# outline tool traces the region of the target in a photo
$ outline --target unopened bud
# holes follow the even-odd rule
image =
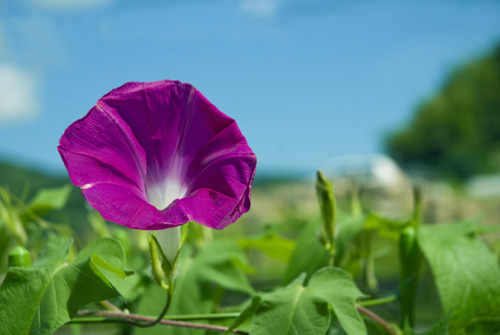
[[[168,285],[164,281],[168,279],[162,267],[158,251],[159,249],[154,237],[155,236],[148,236],[149,247],[151,262],[153,279],[155,280],[160,287],[164,288],[168,288]],[[161,254],[161,249],[160,252]]]
[[[31,264],[31,258],[30,254],[28,250],[20,246],[16,246],[9,252],[8,257],[8,265],[9,267],[13,266],[22,267],[29,267]]]
[[[316,190],[321,212],[325,234],[328,242],[333,245],[335,233],[336,216],[335,209],[335,201],[333,193],[333,188],[330,182],[326,179],[321,170],[318,170],[317,175]]]

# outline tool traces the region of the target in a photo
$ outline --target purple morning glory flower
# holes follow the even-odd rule
[[[61,138],[58,148],[73,184],[81,188],[85,198],[106,219],[134,229],[155,230],[175,227],[193,221],[215,229],[221,229],[232,223],[249,210],[251,187],[256,167],[256,156],[248,145],[235,121],[221,112],[212,104],[192,85],[166,80],[152,83],[127,83],[102,97],[86,116],[69,126]]]

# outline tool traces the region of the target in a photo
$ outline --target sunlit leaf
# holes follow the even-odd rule
[[[253,316],[256,312],[259,306],[261,301],[261,297],[259,296],[255,296],[251,299],[250,303],[240,314],[231,324],[228,328],[228,330],[222,335],[228,335],[235,329],[241,325],[244,321]]]
[[[70,194],[72,189],[71,185],[66,185],[61,187],[56,188],[44,189],[40,190],[29,203],[25,211],[21,215],[23,218],[35,216],[38,217],[42,216],[51,210],[62,209],[65,205]]]
[[[73,242],[71,238],[59,238],[48,242],[32,266],[25,268],[11,267],[8,272],[4,282],[0,288],[0,318],[2,322],[2,330],[7,334],[52,334],[55,330],[75,316],[79,308],[89,303],[116,297],[120,295],[90,257],[95,254],[108,264],[118,268],[123,268],[125,260],[123,249],[117,241],[112,239],[101,239],[90,244],[69,263],[67,259],[69,250]]]
[[[289,283],[296,278],[304,271],[308,277],[318,269],[328,264],[328,259],[329,255],[326,249],[320,242],[318,233],[320,226],[320,221],[315,220],[308,223],[303,229],[297,241],[296,246],[288,264],[284,279],[285,284]]]
[[[445,317],[438,323],[427,330],[423,332],[416,332],[407,324],[405,328],[404,333],[406,335],[447,335],[451,334],[448,331],[449,323],[450,319],[449,315]]]
[[[473,220],[446,225],[422,226],[418,238],[419,243],[432,269],[445,313],[451,313],[449,328],[449,334],[463,334],[467,328],[482,327],[489,334],[493,334],[500,330],[500,278],[500,269],[493,254],[481,240],[476,236],[477,225]]]
[[[166,302],[167,294],[165,290],[152,281],[141,294],[139,303],[134,312],[141,315],[145,315],[153,317],[157,317],[161,312]],[[169,334],[190,335],[189,330],[175,327],[168,327],[160,324],[152,327],[144,328],[136,327],[132,327],[132,334],[137,335],[165,335]],[[195,330],[191,334],[200,334],[200,332]],[[203,313],[203,306],[200,306],[200,313]]]
[[[269,232],[265,234],[256,238],[243,238],[239,240],[240,245],[244,248],[254,248],[259,250],[263,252],[270,257],[276,259],[280,260],[284,262],[288,262],[292,254],[295,247],[295,242],[281,237],[273,232]]]
[[[359,314],[356,309],[355,304],[356,299],[363,296],[353,281],[352,277],[344,271],[338,268],[330,267],[325,267],[313,274],[308,284],[307,289],[311,291],[311,296],[320,301],[326,301],[332,306],[336,316],[347,334],[353,334],[360,335],[366,333],[366,328]]]
[[[244,270],[250,268],[246,255],[235,241],[219,239],[205,245],[203,249],[196,255],[192,268],[196,272],[192,273],[197,276],[199,280],[209,282],[220,286],[226,289],[236,291],[252,294],[254,291],[248,280]]]
[[[335,242],[335,264],[342,265],[346,264],[348,257],[354,250],[359,254],[359,250],[356,250],[356,246],[353,242],[354,237],[363,229],[364,224],[366,220],[366,216],[349,216],[339,220],[338,226],[338,233]]]
[[[377,215],[372,213],[368,215],[364,228],[367,229],[372,229],[376,230],[378,235],[382,237],[394,240],[398,240],[400,230],[410,222],[408,221],[400,221],[388,219]]]
[[[256,314],[253,319],[250,331],[251,335],[286,335],[290,334],[301,335],[308,335],[325,334],[330,321],[328,307],[326,303],[311,298],[303,285],[306,276],[303,274],[286,287],[277,289],[273,292],[262,295],[262,302],[258,309]]]
[[[11,239],[7,232],[6,228],[3,226],[1,220],[0,221],[0,274],[3,273],[7,264],[7,254],[9,250],[9,248],[11,244]]]
[[[113,273],[122,279],[123,279],[133,274],[133,271],[126,271],[115,266],[109,263],[99,255],[93,254],[91,257],[91,261],[96,265],[103,269],[107,270]]]
[[[329,306],[331,306],[345,332],[350,335],[359,335],[366,334],[366,328],[355,306],[355,300],[362,295],[355,285],[351,277],[343,270],[331,267],[325,267],[314,273],[307,286],[303,285],[307,275],[303,274],[286,287],[279,288],[272,292],[261,295],[262,301],[252,321],[250,332],[253,335],[308,335],[325,334],[330,324]]]

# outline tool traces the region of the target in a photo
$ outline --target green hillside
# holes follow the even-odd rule
[[[6,187],[15,194],[20,196],[23,192],[27,192],[32,195],[37,190],[43,188],[57,187],[69,183],[69,179],[62,177],[55,177],[44,174],[28,168],[23,167],[10,163],[0,161],[0,186]]]

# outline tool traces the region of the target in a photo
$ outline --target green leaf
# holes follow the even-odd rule
[[[410,223],[410,221],[400,221],[384,218],[372,213],[368,215],[364,228],[367,229],[372,229],[377,230],[378,235],[381,237],[394,240],[398,240],[400,230]]]
[[[92,264],[93,263],[101,268],[109,271],[113,273],[122,279],[126,278],[126,277],[131,275],[135,272],[131,271],[126,271],[114,266],[113,265],[109,263],[100,256],[95,254],[94,253],[91,257]]]
[[[327,265],[329,256],[328,252],[322,244],[320,243],[318,233],[321,222],[318,220],[311,220],[303,229],[297,241],[296,247],[290,259],[284,278],[284,283],[288,284],[303,272],[305,272],[309,278],[312,274],[318,269]]]
[[[491,327],[484,333],[493,334],[497,331],[500,324],[500,276],[500,269],[493,254],[476,234],[477,226],[473,220],[446,225],[422,226],[418,235],[418,241],[432,269],[445,313],[451,313],[449,328],[449,334],[463,334],[467,328],[480,327]]]
[[[13,197],[7,189],[0,187],[0,229],[5,229],[7,236],[13,237],[19,245],[25,245],[28,239],[24,226],[19,217],[19,211],[18,207],[13,205]]]
[[[95,241],[82,250],[72,262],[67,261],[69,250],[73,242],[72,238],[59,238],[48,242],[33,265],[27,268],[10,268],[0,289],[0,318],[2,322],[2,330],[9,334],[52,334],[55,330],[75,316],[79,308],[89,303],[117,297],[119,294],[92,260],[91,256],[97,254],[108,264],[121,268],[125,262],[123,249],[117,241],[112,239],[103,239]]]
[[[245,270],[251,268],[249,264],[245,253],[239,246],[236,241],[219,239],[205,245],[204,247],[195,258],[193,264],[196,276],[200,280],[213,283],[226,289],[251,294],[255,291],[250,284],[246,275]]]
[[[7,232],[7,229],[2,225],[2,221],[0,219],[0,274],[4,273],[6,269],[7,265],[7,255],[13,241],[10,237]]]
[[[332,307],[339,321],[347,334],[356,335],[366,334],[366,328],[355,306],[355,300],[359,297],[363,296],[347,273],[341,269],[330,267],[325,267],[313,274],[308,285],[304,286],[306,274],[301,275],[286,287],[278,289],[272,292],[261,294],[262,302],[253,318],[250,333],[254,335],[287,335],[292,334],[308,335],[325,334],[330,324],[330,315],[328,306]]]
[[[22,219],[34,214],[35,216],[40,217],[52,210],[58,209],[62,209],[65,205],[73,187],[69,184],[64,186],[56,188],[44,189],[40,190],[30,202],[27,208],[21,215]]]
[[[483,234],[496,233],[500,232],[500,225],[488,224],[486,225],[478,225],[476,228],[476,233],[479,234]]]
[[[308,335],[325,334],[328,328],[329,322],[329,317],[328,304],[311,298],[303,285],[306,275],[302,274],[288,286],[283,288],[279,288],[271,293],[262,294],[262,302],[253,318],[250,330],[250,334],[255,335],[279,335],[283,334]]]
[[[196,263],[193,258],[180,259],[179,265],[180,269],[179,274],[176,280],[175,288],[171,305],[167,314],[173,315],[196,314],[203,314],[211,312],[213,305],[212,298],[213,290],[210,283],[202,279],[198,271]],[[168,329],[164,329],[163,333],[159,332],[158,334],[186,335],[197,334],[204,334],[204,332],[199,330],[192,330],[180,328],[170,329],[172,328]],[[149,334],[146,332],[141,332],[138,334]]]
[[[364,224],[366,220],[366,216],[349,216],[339,220],[338,227],[338,233],[336,237],[335,244],[335,265],[338,265],[342,267],[347,266],[348,268],[349,263],[353,262],[351,254],[357,253],[359,258],[360,254],[359,249],[353,241],[354,237],[358,235],[362,231]]]
[[[89,206],[87,206],[88,211],[87,215],[87,219],[93,230],[99,238],[100,237],[109,237],[110,233],[107,225],[106,222],[99,212],[95,210]]]
[[[400,231],[399,244],[400,277],[399,279],[400,301],[400,312],[401,324],[404,324],[406,319],[412,327],[415,323],[415,316],[416,296],[418,281],[420,274],[420,270],[422,262],[422,254],[417,242],[417,230],[413,225],[409,225]]]
[[[144,315],[153,317],[157,317],[161,312],[166,302],[167,294],[165,290],[152,281],[141,294],[141,298],[136,310],[133,311],[140,315]],[[196,330],[190,334],[189,329],[177,327],[170,327],[159,324],[152,327],[143,328],[139,327],[132,327],[132,334],[137,335],[165,335],[170,334],[177,335],[204,334]]]
[[[339,268],[330,267],[326,267],[317,271],[311,278],[307,287],[311,292],[315,299],[326,301],[331,305],[339,321],[347,334],[366,334],[366,328],[362,319],[355,306],[356,299],[364,296],[359,290],[353,281],[352,277],[347,273]]]
[[[451,334],[448,331],[450,316],[449,318],[449,315],[445,317],[438,323],[429,329],[421,333],[416,333],[407,323],[404,330],[404,334],[407,335],[447,335]]]
[[[253,316],[256,312],[259,306],[261,301],[261,297],[259,296],[254,296],[251,301],[250,303],[240,314],[231,324],[228,328],[228,330],[222,335],[228,335],[235,329],[241,325],[244,321]]]
[[[211,312],[214,305],[214,291],[218,288],[250,294],[254,292],[245,273],[245,269],[250,268],[246,255],[236,241],[231,240],[218,239],[206,244],[194,258],[189,256],[191,250],[186,243],[182,249],[179,259],[179,273],[176,280],[174,292],[168,315],[202,314]],[[159,313],[159,308],[153,307],[165,304],[164,295],[154,288],[149,287],[147,291],[147,300],[141,300],[139,312],[151,315]],[[145,329],[134,329],[134,334],[167,334],[184,335],[203,334],[203,331],[177,327],[165,327],[160,325]]]
[[[268,232],[263,235],[256,238],[243,238],[239,240],[240,246],[243,248],[254,248],[259,250],[263,252],[270,257],[287,263],[291,256],[295,247],[295,242],[281,237],[273,232]]]

